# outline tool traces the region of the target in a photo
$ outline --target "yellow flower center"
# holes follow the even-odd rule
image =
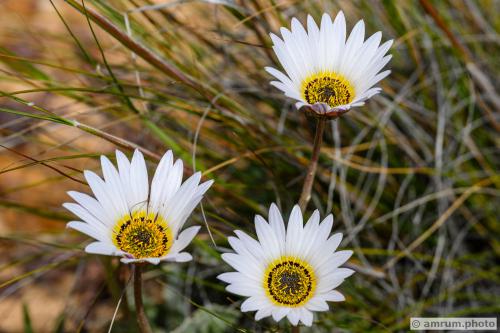
[[[156,258],[165,256],[169,251],[172,245],[173,237],[171,230],[164,219],[160,216],[151,214],[147,215],[145,211],[138,211],[125,216],[117,222],[113,229],[113,241],[116,246],[123,251],[131,255],[136,259],[147,258]]]
[[[264,275],[264,288],[267,294],[273,303],[280,306],[297,307],[306,303],[313,295],[316,285],[316,281],[314,272],[311,266],[306,262],[293,257],[282,257],[270,264],[267,268]]]
[[[351,83],[343,76],[333,72],[321,72],[310,76],[303,81],[301,89],[304,100],[309,104],[322,103],[328,104],[330,107],[334,107],[350,103],[354,97],[354,89]]]

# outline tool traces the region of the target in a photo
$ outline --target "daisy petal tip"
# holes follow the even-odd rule
[[[110,162],[111,163],[106,155],[100,155],[100,160],[102,165],[106,164],[107,166]]]
[[[344,251],[346,254],[347,259],[351,258],[354,253],[352,250],[344,250]]]
[[[194,226],[190,227],[190,228],[195,235],[200,231],[201,227],[202,226]]]
[[[214,184],[214,180],[213,179],[209,179],[211,180],[208,180],[202,184],[205,185],[206,183],[207,188],[209,188]]]
[[[342,302],[346,300],[345,296],[341,293],[336,290],[331,290],[325,295],[325,299],[326,301],[335,302]]]
[[[335,22],[338,23],[339,23],[344,26],[346,25],[345,15],[343,11],[344,10],[340,10],[337,14],[335,18]]]
[[[160,262],[161,261],[160,258],[145,258],[137,261],[138,262],[146,262],[154,265],[158,265]]]
[[[290,30],[286,29],[288,28],[282,27],[281,26],[280,31],[283,37],[287,35],[291,34]]]
[[[62,206],[62,207],[71,212],[72,212],[74,216],[74,213],[72,211],[71,207],[74,205],[78,206],[78,204],[70,202],[65,202],[67,203],[63,203]]]
[[[261,310],[260,310],[256,312],[255,316],[255,320],[258,321],[259,321],[264,318],[270,315]]]
[[[217,279],[227,283],[230,283],[227,280],[228,273],[226,272],[227,273],[222,273],[216,276]]]
[[[293,216],[293,218],[302,219],[302,217],[303,219],[302,212],[299,205],[297,203],[293,208],[291,213],[291,217],[290,220]]]
[[[145,163],[144,155],[143,154],[139,148],[136,148],[134,151],[132,158],[132,164],[137,160],[136,164],[138,162],[143,163]]]
[[[277,35],[273,33],[270,33],[269,35],[273,43],[273,47],[276,47],[283,44],[283,39],[282,39]]]
[[[312,326],[313,320],[313,315],[311,311],[305,310],[304,314],[302,316],[301,321],[305,326],[310,327]]]
[[[264,68],[267,73],[274,76],[272,73],[273,71],[277,70],[276,68],[268,66],[267,66]]]
[[[356,271],[352,269],[346,268],[345,267],[346,273],[346,278],[352,276],[355,272],[356,274]]]
[[[178,253],[173,259],[173,261],[181,263],[186,262],[192,261],[193,259],[192,255],[186,252],[180,252],[182,253]]]
[[[228,261],[228,255],[231,253],[224,253],[222,254],[221,255],[221,259],[227,263]]]
[[[269,210],[270,214],[272,212],[279,212],[279,209],[276,203],[273,202],[270,206]]]

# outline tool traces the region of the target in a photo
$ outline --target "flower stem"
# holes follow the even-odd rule
[[[145,313],[142,298],[142,264],[134,264],[134,295],[136,311],[137,318],[137,322],[139,327],[139,331],[142,333],[152,333],[151,327]]]
[[[291,333],[300,333],[300,328],[297,324],[297,326],[292,326]]]
[[[326,119],[322,118],[317,118],[316,128],[313,146],[312,157],[309,165],[299,201],[299,206],[303,212],[304,212],[311,197],[311,192],[317,168],[318,161],[323,137],[323,134],[326,122]]]

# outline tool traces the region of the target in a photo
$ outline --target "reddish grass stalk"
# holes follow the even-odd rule
[[[150,325],[146,315],[144,309],[142,298],[142,264],[134,264],[134,295],[136,311],[137,319],[138,326],[141,333],[151,333],[153,332]]]
[[[299,206],[303,212],[304,212],[311,197],[311,192],[317,168],[317,164],[319,159],[320,150],[322,142],[323,134],[326,122],[326,119],[322,118],[317,118],[316,128],[313,146],[313,150],[311,159],[303,186],[301,195],[299,201]]]

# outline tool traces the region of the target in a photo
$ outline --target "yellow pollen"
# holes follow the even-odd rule
[[[271,263],[267,268],[264,275],[264,288],[267,294],[273,303],[280,306],[295,307],[303,305],[313,296],[316,286],[316,280],[314,272],[311,266],[306,262],[294,257],[282,257]]]
[[[171,247],[173,238],[171,230],[165,220],[160,216],[156,216],[152,214],[147,215],[146,211],[137,211],[120,219],[113,229],[113,241],[116,246],[123,251],[131,255],[136,259],[147,258],[156,258],[165,256],[169,251]]]
[[[355,92],[351,83],[343,76],[333,72],[324,71],[310,76],[302,81],[301,89],[304,100],[309,104],[322,103],[328,104],[330,107],[334,107],[347,104],[353,100]]]

